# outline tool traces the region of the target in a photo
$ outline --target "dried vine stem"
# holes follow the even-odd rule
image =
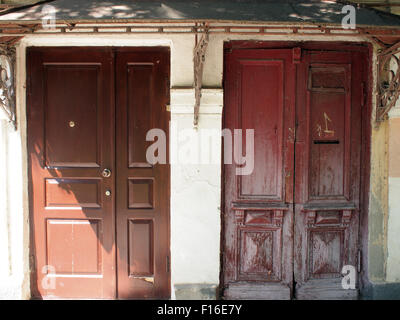
[[[208,27],[205,23],[204,27],[204,31],[202,34],[200,39],[196,45],[194,49],[194,81],[195,95],[194,116],[194,120],[193,124],[196,129],[198,127],[199,115],[199,111],[201,99],[202,80],[203,74],[203,68],[205,59],[205,55],[209,39]]]

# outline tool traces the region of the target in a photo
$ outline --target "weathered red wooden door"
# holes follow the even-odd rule
[[[249,175],[236,175],[237,164],[224,164],[224,237],[223,270],[224,296],[228,298],[296,299],[353,298],[357,296],[357,290],[344,290],[341,285],[343,265],[350,265],[357,269],[358,234],[360,199],[361,111],[363,100],[362,90],[366,60],[360,52],[326,52],[296,49],[232,49],[225,54],[225,94],[224,129],[254,129],[254,171]]]
[[[169,253],[169,166],[157,164],[153,166],[146,163],[146,132],[154,126],[167,132],[168,118],[165,108],[169,70],[169,51],[161,48],[131,49],[93,48],[29,48],[27,55],[27,79],[28,83],[27,102],[30,197],[33,271],[32,292],[34,297],[93,298],[128,298],[149,297],[164,298],[169,296],[169,271],[166,266]]]
[[[225,223],[224,242],[224,283],[227,288],[224,294],[226,298],[267,298],[286,299],[290,297],[293,280],[293,201],[294,129],[295,125],[294,100],[295,69],[292,60],[292,50],[235,50],[225,55],[226,60],[224,128],[232,129],[254,129],[254,171],[249,175],[236,175],[236,164],[224,164],[225,186],[225,198],[224,219]],[[244,138],[247,132],[242,132]]]
[[[361,133],[364,77],[364,67],[368,63],[361,52],[325,52],[304,50],[302,62],[298,67],[296,116],[298,123],[296,132],[295,221],[295,239],[294,243],[295,263],[294,273],[296,283],[295,294],[298,299],[347,298],[357,298],[357,290],[344,290],[341,283],[342,279],[341,275],[343,266],[351,266],[357,274],[358,264],[358,235],[360,210],[361,160]]]

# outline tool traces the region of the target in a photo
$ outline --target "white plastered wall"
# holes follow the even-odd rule
[[[1,147],[8,146],[6,169],[7,175],[13,178],[7,180],[8,186],[0,186],[0,191],[7,189],[6,193],[1,192],[0,197],[10,194],[7,204],[0,207],[0,228],[5,228],[6,236],[0,229],[0,297],[11,298],[25,298],[29,296],[29,265],[28,261],[29,241],[28,180],[27,174],[25,96],[26,63],[25,54],[28,46],[170,46],[171,52],[171,121],[179,129],[193,129],[193,116],[194,94],[193,89],[180,89],[193,86],[193,48],[195,41],[194,35],[165,35],[155,34],[141,35],[129,34],[101,35],[61,35],[28,35],[22,39],[17,48],[17,86],[18,132],[8,129],[0,132],[8,142]],[[220,234],[221,163],[206,165],[191,165],[171,164],[171,261],[172,299],[177,284],[219,284],[220,260]],[[303,35],[292,36],[244,35],[210,35],[204,70],[203,85],[214,89],[204,90],[200,112],[199,130],[194,132],[195,136],[201,129],[208,128],[221,130],[221,120],[223,101],[222,81],[223,73],[223,42],[231,40],[296,41],[366,41],[362,38],[343,36],[330,37]],[[171,154],[178,152],[184,142],[171,138]],[[219,160],[221,158],[220,141],[213,146]],[[6,273],[11,268],[13,275]]]
[[[388,254],[386,272],[386,281],[391,282],[400,282],[400,239],[399,235],[400,227],[400,177],[396,176],[388,176],[388,225],[387,248]],[[400,101],[397,101],[396,106],[390,111],[389,116],[390,122],[395,119],[400,119]],[[391,148],[398,146],[398,143],[391,143],[389,146],[389,157],[391,156],[395,157],[393,162],[398,163],[399,158],[398,155],[399,154],[398,150],[392,150]],[[391,134],[388,139],[400,139],[400,137]],[[399,133],[397,130],[395,133]],[[397,164],[398,167],[400,164]]]
[[[29,298],[29,257],[28,252],[29,242],[28,211],[28,194],[26,190],[27,167],[26,158],[26,137],[24,133],[24,114],[22,113],[17,124],[19,129],[15,131],[13,125],[4,119],[0,119],[0,168],[2,168],[0,176],[0,299],[24,299]]]

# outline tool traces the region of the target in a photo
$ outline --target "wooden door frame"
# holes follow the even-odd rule
[[[358,275],[359,292],[362,293],[369,282],[368,275],[368,228],[369,206],[370,180],[371,147],[372,129],[371,123],[373,107],[373,79],[374,71],[372,63],[373,59],[373,45],[369,42],[336,41],[331,42],[313,41],[268,41],[246,40],[233,40],[224,43],[223,50],[223,76],[222,83],[225,92],[226,70],[226,53],[236,50],[257,49],[284,49],[299,48],[309,50],[350,51],[355,51],[364,53],[366,57],[368,65],[365,69],[365,73],[363,77],[366,84],[365,104],[364,106],[366,112],[362,112],[361,137],[362,144],[361,149],[361,177],[360,200],[360,211],[364,213],[360,216],[359,229],[359,248],[362,252],[361,261],[361,271]],[[225,207],[225,174],[223,152],[224,145],[222,138],[221,149],[221,227],[220,245],[221,249],[220,256],[220,276],[219,297],[223,297],[224,285],[224,263],[225,233],[224,209]],[[222,129],[225,128],[226,99],[224,94],[224,105],[222,119]]]
[[[28,58],[28,50],[31,48],[38,48],[44,50],[50,50],[54,48],[61,50],[68,49],[84,50],[86,48],[93,50],[110,50],[111,53],[116,48],[123,52],[136,51],[136,52],[152,50],[168,50],[169,68],[169,83],[171,78],[171,47],[154,43],[154,45],[147,46],[143,45],[134,46],[110,45],[89,46],[85,45],[76,45],[72,46],[68,45],[55,46],[47,45],[29,45],[24,47],[24,64],[20,64],[25,68],[25,81],[26,85],[22,93],[25,97],[25,102],[23,108],[25,119],[25,127],[24,129],[26,134],[25,139],[26,160],[25,160],[27,176],[26,181],[26,186],[28,193],[27,200],[28,222],[29,234],[28,238],[29,244],[28,252],[29,280],[30,299],[42,299],[33,295],[39,292],[36,289],[36,278],[35,250],[33,208],[33,200],[32,196],[33,189],[32,176],[29,153],[28,106],[30,103],[29,93],[30,70]],[[167,227],[168,249],[168,254],[171,260],[171,207],[170,203],[171,199],[171,167],[168,163],[168,174],[169,178],[168,199],[167,217],[168,223]],[[169,267],[168,282],[168,292],[170,298],[171,296],[171,270]],[[114,97],[114,110],[115,108],[115,63],[114,66],[114,76],[112,82]],[[115,295],[113,299],[118,299],[117,284],[117,280],[115,283]],[[114,228],[116,232],[116,226],[115,222],[116,218],[116,203],[114,202],[114,209],[115,213],[114,220]],[[169,159],[170,147],[168,138],[167,159]],[[114,260],[117,264],[117,256],[114,251]],[[169,89],[167,99],[169,102],[170,96]],[[115,268],[115,274],[117,278],[117,268]],[[115,160],[116,154],[114,154],[114,162]],[[116,235],[114,235],[114,240],[116,239]],[[115,109],[113,113],[115,115]]]

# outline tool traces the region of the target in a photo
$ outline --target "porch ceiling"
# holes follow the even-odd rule
[[[106,23],[113,22],[187,22],[208,21],[260,23],[278,23],[293,24],[306,23],[322,25],[335,25],[340,24],[344,15],[341,11],[344,4],[331,1],[299,0],[202,0],[194,1],[172,0],[79,0],[56,0],[31,6],[13,10],[0,16],[0,22],[17,22],[21,24],[41,21],[43,16],[42,9],[48,3],[55,7],[57,20],[65,22],[102,22]],[[356,8],[357,12],[356,19],[357,26],[394,27],[400,27],[400,17],[395,15],[367,8]]]

